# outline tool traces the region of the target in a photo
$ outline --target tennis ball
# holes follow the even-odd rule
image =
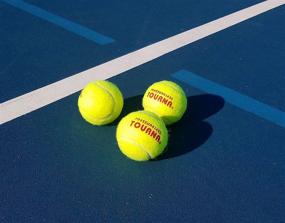
[[[158,156],[163,152],[167,144],[168,140],[168,133],[165,125],[163,121],[158,116],[153,113],[146,111],[137,111],[129,114],[122,119],[118,125],[116,133],[116,138],[121,152],[131,159],[138,161],[145,161],[156,158]]]
[[[82,90],[80,95],[78,99],[78,104],[79,110],[83,118],[88,122],[94,125],[104,125],[110,123],[116,119],[120,114],[122,110],[123,106],[123,97],[118,87],[114,84],[108,81],[98,80],[100,81],[95,81],[90,83]]]
[[[145,110],[153,112],[163,119],[166,125],[169,125],[174,123],[181,119],[186,110],[187,106],[187,99],[185,94],[182,88],[177,84],[173,82],[164,80],[164,81],[157,82],[151,85],[146,91],[143,97],[143,106]]]

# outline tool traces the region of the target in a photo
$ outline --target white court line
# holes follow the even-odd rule
[[[74,75],[20,96],[0,104],[0,124],[2,124],[54,102],[81,90],[88,82],[101,79],[107,79],[129,70],[166,54],[203,38],[232,26],[246,20],[277,7],[285,4],[285,0],[268,0],[236,12],[220,18],[211,22],[205,24],[173,36],[145,47],[92,68]]]

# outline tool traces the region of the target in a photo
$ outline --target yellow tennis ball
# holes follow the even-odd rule
[[[143,97],[143,106],[145,110],[153,112],[163,119],[166,125],[169,125],[174,123],[181,119],[186,110],[187,106],[187,99],[185,94],[182,88],[177,84],[173,82],[164,80],[164,81],[157,82],[151,85],[146,91]]]
[[[80,95],[78,99],[78,104],[79,110],[83,118],[88,122],[94,125],[101,125],[108,124],[115,120],[120,114],[122,110],[123,106],[123,97],[118,87],[114,84],[108,81],[98,80],[100,81],[95,81],[90,83],[82,90]]]
[[[153,113],[146,111],[136,111],[138,112],[133,112],[124,117],[120,122],[117,128],[116,135],[117,141],[121,152],[131,159],[138,161],[145,161],[156,158],[158,156],[163,152],[167,144],[168,140],[168,133],[165,125],[163,121],[158,116]]]

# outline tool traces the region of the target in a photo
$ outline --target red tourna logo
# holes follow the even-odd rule
[[[135,118],[137,119],[131,121],[130,126],[130,127],[134,127],[134,128],[138,129],[151,137],[160,144],[161,142],[160,143],[161,135],[160,137],[161,131],[159,129],[150,123],[142,119],[138,118]]]
[[[147,97],[157,101],[163,104],[172,109],[173,109],[172,103],[173,99],[170,95],[165,94],[165,93],[155,89],[151,89],[147,94]]]

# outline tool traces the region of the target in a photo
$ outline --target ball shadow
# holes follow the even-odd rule
[[[219,111],[224,107],[225,102],[223,98],[219,96],[211,94],[201,94],[203,95],[199,95],[188,97],[188,102],[187,111],[183,118],[187,119],[189,121],[193,121],[193,122],[197,121],[201,121],[206,119],[213,115]],[[182,122],[178,122],[177,124],[181,123]]]
[[[207,122],[205,120],[219,111],[223,108],[225,102],[224,99],[219,96],[214,95],[210,94],[204,94],[200,95],[188,97],[188,104],[186,112],[181,120],[173,125],[168,127],[169,133],[169,143],[165,151],[157,160],[167,159],[183,155],[190,152],[204,144],[211,135],[213,131],[213,127]]]
[[[204,144],[211,135],[213,131],[213,129],[211,125],[207,122],[202,121],[198,122],[193,122],[193,123],[188,119],[185,124],[174,127],[169,128],[169,142],[167,147],[164,153],[159,157],[158,156],[158,160],[167,159],[183,155],[190,152]]]

